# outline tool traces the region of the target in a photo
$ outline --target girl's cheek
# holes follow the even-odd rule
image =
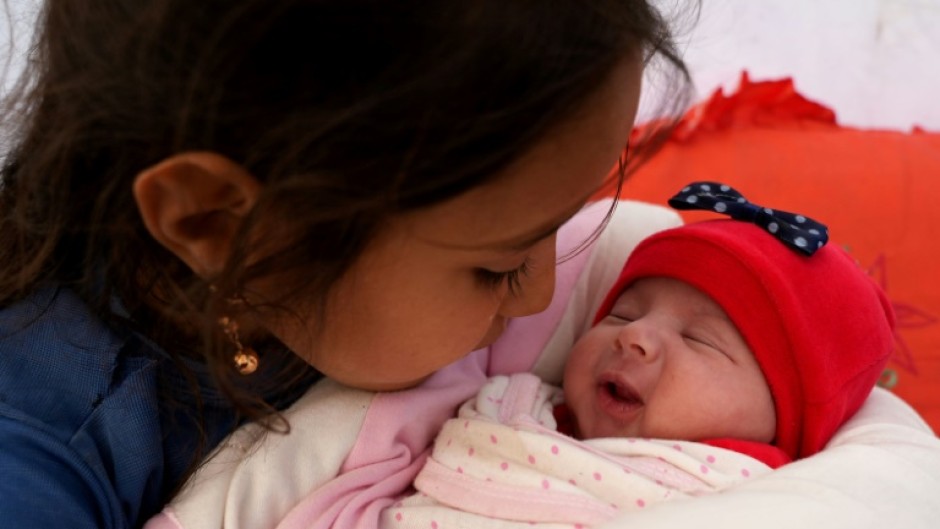
[[[468,333],[464,354],[489,345],[498,340],[505,330],[508,321],[499,314],[501,304],[499,298],[490,293],[484,292],[482,296],[478,294],[475,302],[463,313],[465,317],[458,325],[463,325]]]

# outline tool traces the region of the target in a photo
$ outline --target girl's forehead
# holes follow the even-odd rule
[[[603,184],[611,173],[628,139],[636,113],[640,88],[641,68],[634,60],[624,60],[598,90],[574,116],[536,144],[530,151],[488,182],[452,199],[408,215],[415,236],[436,244],[462,246],[504,246],[548,233],[576,213]]]
[[[540,200],[532,200],[532,193],[521,193],[508,190],[504,193],[494,193],[489,198],[471,193],[436,207],[412,215],[408,220],[412,234],[418,239],[431,245],[458,250],[479,251],[507,254],[521,252],[550,235],[582,208],[593,189],[583,185],[589,192],[571,197],[546,197]]]
[[[432,245],[463,250],[509,253],[521,251],[550,235],[581,209],[588,199],[604,181],[606,170],[589,177],[561,171],[545,171],[537,164],[517,164],[512,174],[471,190],[453,199],[409,215],[407,220],[413,235],[418,239]]]

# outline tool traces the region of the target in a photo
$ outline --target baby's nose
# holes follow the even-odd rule
[[[616,337],[616,347],[625,354],[637,355],[641,360],[649,362],[655,361],[659,357],[662,347],[662,340],[656,327],[643,319],[639,319],[627,323],[621,328]]]

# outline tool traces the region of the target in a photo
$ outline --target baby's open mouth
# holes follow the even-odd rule
[[[643,404],[642,400],[636,392],[631,387],[622,385],[612,381],[606,383],[604,387],[610,396],[616,400],[625,404],[638,405]]]
[[[611,372],[600,377],[595,387],[595,403],[597,411],[608,417],[619,427],[624,427],[636,420],[643,410],[645,406],[644,400],[639,392],[619,372]]]

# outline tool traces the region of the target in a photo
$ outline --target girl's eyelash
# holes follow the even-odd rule
[[[494,289],[501,287],[504,283],[508,285],[510,295],[518,295],[521,289],[521,277],[528,275],[530,265],[528,257],[521,265],[514,269],[510,270],[497,272],[483,268],[477,269],[477,275],[482,284],[489,288]]]

